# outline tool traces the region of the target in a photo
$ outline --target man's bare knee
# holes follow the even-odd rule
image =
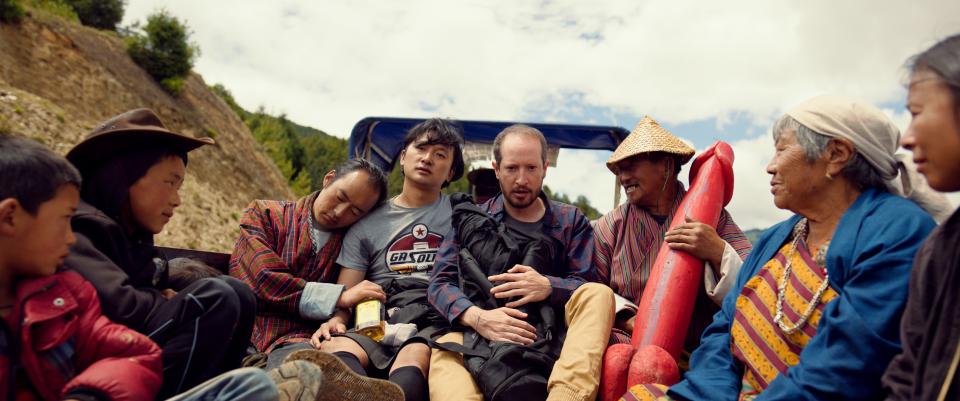
[[[424,376],[427,377],[429,370],[429,365],[431,353],[431,348],[425,344],[421,343],[412,343],[403,347],[399,352],[391,368],[391,373],[401,367],[410,366],[414,366],[420,369]]]
[[[347,337],[339,336],[322,342],[320,348],[321,351],[329,353],[342,352],[347,352],[357,357],[363,367],[367,367],[369,363],[368,356],[361,346],[355,341]]]

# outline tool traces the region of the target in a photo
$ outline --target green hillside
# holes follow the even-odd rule
[[[322,181],[325,174],[347,159],[348,141],[328,134],[316,128],[300,125],[287,119],[285,115],[274,116],[266,113],[262,106],[252,113],[239,106],[228,89],[219,83],[211,87],[212,91],[222,98],[249,128],[254,137],[280,169],[296,196],[302,196],[322,187]],[[398,194],[402,189],[403,178],[399,168],[395,168],[388,178],[390,196]],[[466,192],[469,186],[464,174],[463,178],[451,184],[444,192]],[[217,133],[207,133],[213,136]]]
[[[302,196],[322,187],[323,175],[347,159],[347,141],[327,134],[321,130],[296,124],[287,119],[285,115],[274,116],[265,112],[263,106],[253,112],[247,111],[237,104],[229,90],[219,83],[210,89],[223,99],[246,124],[257,141],[280,169],[294,193],[298,196]]]
[[[571,200],[567,194],[553,191],[548,186],[544,185],[543,190],[548,198],[561,202],[573,205],[580,209],[589,220],[594,220],[599,219],[602,215],[597,209],[593,207],[585,196],[581,195],[574,200]]]
[[[296,133],[302,138],[313,136],[321,136],[332,137],[324,131],[311,127],[300,125],[296,123],[292,122],[291,123]]]

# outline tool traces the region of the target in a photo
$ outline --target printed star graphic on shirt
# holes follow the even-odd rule
[[[425,224],[417,223],[403,235],[396,239],[388,246],[388,250],[385,256],[387,265],[390,270],[402,273],[425,272],[432,268],[435,260],[436,253],[444,236],[431,231]]]

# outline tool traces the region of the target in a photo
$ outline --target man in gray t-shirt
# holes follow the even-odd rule
[[[437,251],[443,239],[443,233],[447,233],[451,228],[451,219],[452,209],[448,195],[441,194],[436,201],[429,205],[417,208],[410,208],[397,205],[392,199],[382,206],[370,213],[368,217],[351,227],[345,237],[337,263],[344,268],[355,270],[364,271],[366,279],[385,288],[390,279],[417,279],[428,281]]]
[[[407,134],[398,160],[403,173],[403,189],[399,194],[352,227],[345,236],[337,264],[341,267],[338,283],[350,288],[365,279],[383,287],[387,295],[388,323],[383,338],[376,340],[346,329],[355,319],[351,310],[339,310],[313,334],[312,343],[323,351],[334,354],[359,374],[384,377],[402,387],[406,401],[428,400],[426,375],[430,360],[429,340],[431,336],[446,329],[450,324],[427,302],[427,288],[437,252],[445,234],[451,230],[452,209],[449,197],[440,190],[463,175],[462,136],[454,123],[439,119],[431,119],[415,126]]]

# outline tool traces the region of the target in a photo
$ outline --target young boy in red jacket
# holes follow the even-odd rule
[[[152,400],[161,385],[161,350],[145,336],[124,326],[112,322],[101,314],[97,291],[76,272],[58,270],[74,240],[69,221],[79,202],[80,175],[66,160],[32,140],[0,134],[0,400]]]

